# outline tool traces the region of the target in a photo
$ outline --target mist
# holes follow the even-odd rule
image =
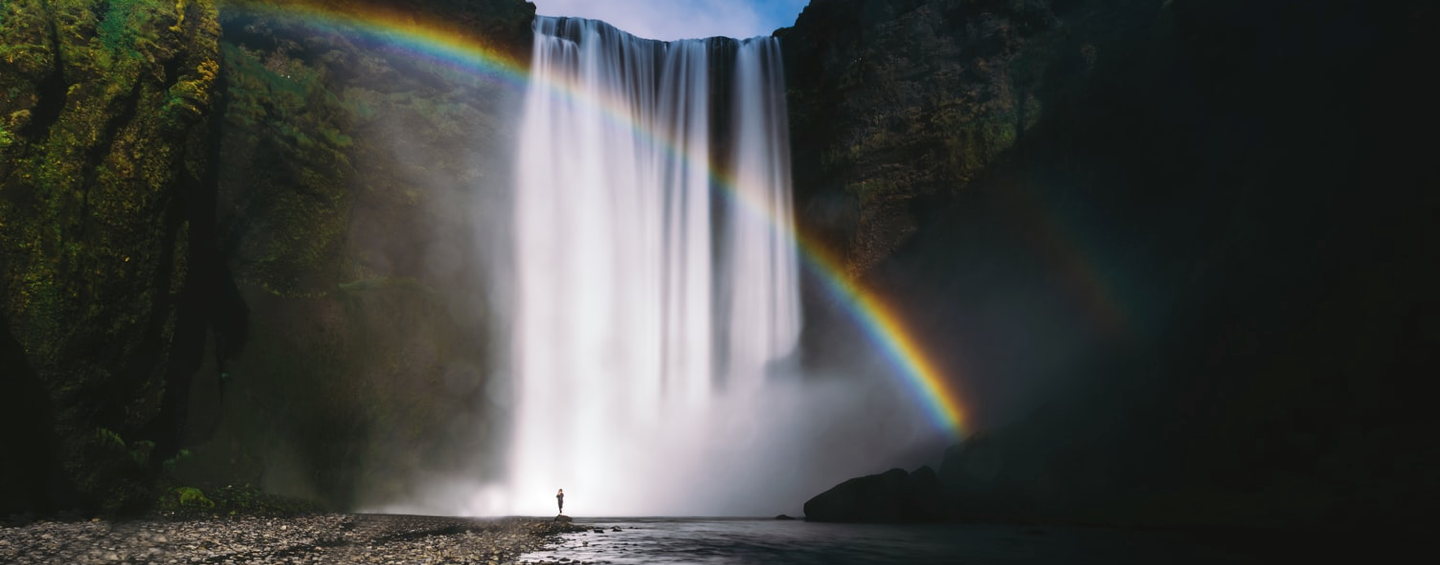
[[[776,57],[774,44],[757,41],[736,44],[736,77],[717,77],[705,69],[705,42],[658,43],[642,41],[594,21],[542,19],[515,165],[514,213],[507,238],[514,251],[480,258],[500,282],[489,289],[510,294],[490,302],[509,305],[502,314],[510,356],[489,391],[510,417],[501,456],[508,468],[503,478],[432,476],[419,495],[380,506],[384,511],[473,515],[544,515],[561,487],[575,512],[617,516],[669,515],[762,516],[795,511],[807,496],[856,472],[870,472],[877,461],[914,461],[916,452],[937,453],[946,432],[917,408],[925,399],[904,396],[898,369],[886,366],[867,342],[833,343],[833,348],[872,352],[844,374],[825,375],[798,362],[799,266],[788,220],[788,165],[783,106],[771,109],[778,78],[759,75],[764,56]],[[688,60],[690,66],[656,70],[660,99],[647,100],[654,87],[609,80],[603,61],[612,58],[637,65],[648,60]],[[709,133],[707,99],[729,83],[735,87],[735,149],[724,149]],[[709,154],[733,157],[736,203],[715,207]],[[627,107],[659,109],[658,115],[606,116],[604,105],[618,99]],[[783,207],[768,219],[745,206],[767,201]],[[642,136],[625,130],[624,119],[650,127]],[[603,80],[573,86],[573,76],[600,76]]]
[[[236,288],[235,307],[249,326],[248,339],[219,342],[220,351],[208,353],[190,394],[189,456],[176,469],[183,479],[205,487],[248,483],[271,492],[326,502],[340,508],[363,508],[409,497],[437,476],[499,477],[510,396],[504,376],[504,312],[495,301],[508,281],[486,267],[507,261],[510,155],[522,93],[514,81],[468,63],[401,46],[354,26],[323,27],[302,16],[236,10],[222,18],[228,40],[224,62],[231,84],[221,143],[231,149],[220,156],[219,231]]]

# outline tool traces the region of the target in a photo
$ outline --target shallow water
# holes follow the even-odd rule
[[[879,564],[1160,563],[1250,563],[1239,555],[1202,544],[1191,537],[1176,534],[1073,527],[953,524],[919,525],[832,524],[764,519],[658,518],[596,519],[579,520],[593,531],[562,535],[554,549],[520,556],[520,563],[671,564]]]

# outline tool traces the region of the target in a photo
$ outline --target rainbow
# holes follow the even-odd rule
[[[359,32],[391,48],[470,73],[477,73],[522,91],[528,82],[528,61],[523,63],[499,48],[435,22],[418,21],[413,14],[376,8],[336,10],[314,1],[278,3],[249,0],[221,0],[221,10],[233,9],[300,21],[319,30],[336,33]],[[848,275],[842,259],[827,251],[819,238],[799,232],[791,234],[803,262],[838,302],[844,307],[902,376],[903,382],[911,388],[935,424],[946,434],[959,439],[966,422],[960,393],[940,365],[931,360],[912,333],[908,330],[898,309]],[[630,118],[624,102],[579,95],[579,90],[568,86],[557,87],[555,94],[576,104],[597,107],[614,126],[632,131],[646,141],[676,153],[675,145],[649,127]],[[713,184],[721,189],[729,199],[766,218],[769,226],[780,226],[770,205],[744,197],[731,175],[710,165],[704,155],[685,155],[684,159],[705,163]]]
[[[819,277],[831,293],[860,323],[870,338],[902,373],[936,423],[954,438],[960,437],[965,421],[961,395],[938,365],[931,361],[913,335],[905,327],[903,317],[877,294],[866,289],[846,274],[843,262],[826,251],[815,238],[803,233],[797,233],[796,238],[802,259]]]

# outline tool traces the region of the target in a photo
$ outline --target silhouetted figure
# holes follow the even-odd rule
[[[563,504],[564,494],[563,489],[559,489],[556,496],[557,500],[557,503],[560,513],[563,514]]]

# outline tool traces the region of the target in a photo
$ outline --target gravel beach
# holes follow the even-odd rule
[[[514,562],[520,554],[544,549],[551,535],[581,528],[567,524],[527,518],[479,519],[418,516],[329,514],[283,518],[206,519],[179,521],[136,521],[40,522],[0,529],[0,564],[102,564],[127,563],[180,564],[304,564],[317,563],[429,564],[471,564],[494,565]]]

